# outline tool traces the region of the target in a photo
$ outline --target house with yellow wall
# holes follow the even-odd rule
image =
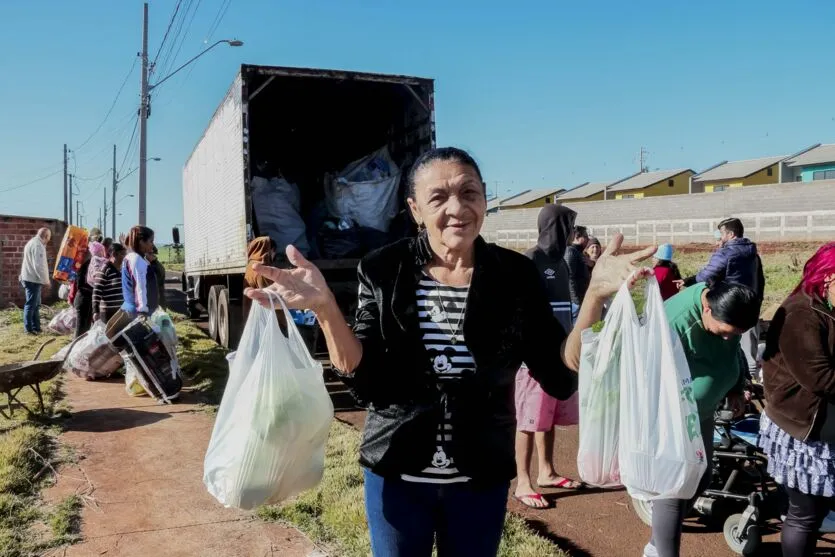
[[[639,172],[612,184],[606,189],[605,199],[638,199],[648,197],[683,194],[689,194],[690,178],[696,174],[693,170],[685,168],[668,170],[661,170],[649,172]]]
[[[572,202],[572,203],[588,201],[598,201],[604,199],[604,193],[607,187],[612,182],[599,182],[593,183],[589,182],[585,182],[559,195],[556,199],[560,202]]]
[[[553,188],[535,189],[527,190],[508,198],[503,199],[498,206],[499,210],[543,207],[547,204],[554,203],[559,194],[565,191],[564,188],[558,187],[551,187]]]
[[[780,183],[780,166],[787,156],[775,156],[762,158],[720,163],[692,177],[692,193],[713,192],[720,192],[731,188],[747,186],[771,184]]]

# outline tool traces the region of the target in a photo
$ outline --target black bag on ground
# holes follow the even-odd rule
[[[120,350],[126,366],[133,366],[137,374],[137,378],[147,393],[155,399],[170,403],[179,395],[183,385],[182,380],[163,341],[143,318],[138,318],[132,322],[112,339],[113,345]]]

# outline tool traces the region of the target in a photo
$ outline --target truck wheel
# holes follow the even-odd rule
[[[234,319],[230,310],[229,294],[227,288],[221,288],[219,291],[217,306],[217,325],[218,335],[217,339],[220,345],[227,349],[231,348],[230,343],[232,339],[232,322]]]
[[[218,305],[219,293],[223,287],[217,285],[211,287],[209,291],[207,308],[208,316],[208,334],[211,339],[217,341],[218,339]]]

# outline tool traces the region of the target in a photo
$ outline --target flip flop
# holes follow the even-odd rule
[[[550,508],[550,504],[542,495],[537,493],[522,495],[521,496],[513,495],[514,499],[524,506],[536,510],[542,510]],[[526,500],[530,500],[539,501],[545,503],[545,506],[539,507],[526,502]]]
[[[560,489],[577,490],[581,490],[586,488],[586,484],[565,477],[561,477],[558,481],[550,483],[544,484],[537,484],[540,488],[549,489]]]

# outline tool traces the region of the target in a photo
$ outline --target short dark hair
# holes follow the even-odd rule
[[[115,254],[124,252],[127,249],[120,243],[111,243],[111,244],[108,250],[108,254],[111,256],[115,255]]]
[[[740,238],[744,236],[744,227],[740,219],[736,218],[728,218],[720,221],[717,228],[720,229],[724,228],[728,231],[733,233],[736,237],[740,237]]]
[[[479,166],[471,155],[462,149],[454,147],[442,147],[429,150],[420,155],[414,163],[409,171],[407,179],[408,191],[408,196],[413,199],[415,198],[415,178],[418,172],[423,168],[436,161],[453,161],[470,167],[476,172],[486,194],[486,187]]]
[[[575,239],[578,238],[588,238],[588,232],[587,227],[583,226],[575,226],[574,229],[574,233]]]
[[[755,291],[748,287],[737,283],[719,282],[708,286],[706,297],[707,303],[714,317],[718,320],[742,331],[747,331],[758,324],[761,307],[761,301]]]

